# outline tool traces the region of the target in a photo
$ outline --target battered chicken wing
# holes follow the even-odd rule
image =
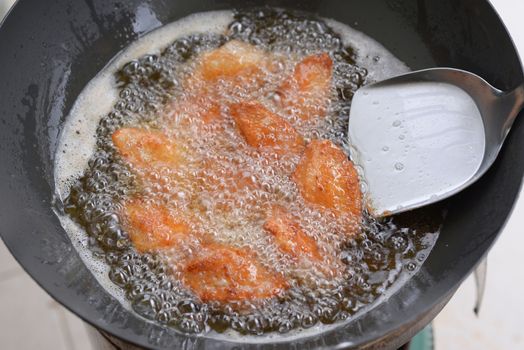
[[[296,219],[280,207],[275,207],[271,213],[271,215],[267,220],[263,226],[265,230],[272,234],[278,247],[283,253],[287,254],[296,260],[303,258],[317,262],[321,262],[322,260],[316,241],[311,237],[304,233]]]
[[[296,65],[292,76],[285,80],[277,92],[281,99],[281,107],[291,110],[300,119],[305,121],[324,116],[328,105],[331,91],[332,67],[333,63],[330,57],[326,52],[321,54],[308,56]]]
[[[238,103],[230,106],[230,112],[241,134],[249,145],[256,148],[270,150],[278,155],[282,155],[292,153],[301,153],[304,148],[304,140],[286,120],[273,113],[261,104],[256,102]]]
[[[122,211],[123,225],[136,249],[140,252],[148,252],[177,246],[191,235],[191,228],[187,220],[181,216],[174,214],[165,207],[158,204],[151,204],[137,198],[124,202]]]
[[[135,168],[142,170],[147,170],[152,168],[169,167],[177,167],[185,161],[183,148],[168,138],[166,135],[159,131],[149,130],[138,128],[121,128],[113,133],[112,138],[114,144],[119,154]]]
[[[358,219],[361,214],[361,193],[358,179],[358,175],[352,163],[341,149],[328,140],[314,140],[307,146],[303,156],[296,169],[293,175],[293,179],[296,184],[303,198],[308,202],[333,211],[337,215],[345,215],[349,214]]]
[[[252,252],[216,243],[211,243],[203,247],[183,268],[181,272],[183,284],[190,288],[203,302],[214,301],[225,302],[262,299],[273,297],[287,287],[286,281],[279,274],[264,267],[257,261]]]

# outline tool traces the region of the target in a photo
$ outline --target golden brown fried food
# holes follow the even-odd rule
[[[243,103],[237,103],[230,106],[230,112],[241,134],[249,145],[256,148],[269,150],[279,155],[294,153],[301,153],[304,148],[304,140],[286,120],[273,113],[261,104],[256,102]]]
[[[293,175],[293,179],[296,184],[303,198],[308,202],[330,210],[337,215],[345,215],[349,214],[358,219],[361,214],[361,193],[359,184],[358,175],[352,163],[341,149],[328,140],[314,140],[307,146],[303,156],[296,169]]]
[[[140,199],[136,198],[125,202],[121,211],[123,219],[124,227],[136,249],[140,252],[148,252],[177,246],[191,235],[191,229],[188,220],[179,215],[171,213],[166,207],[161,205],[148,203]]]
[[[184,154],[184,150],[160,131],[149,130],[140,128],[121,128],[113,133],[112,138],[114,144],[119,154],[135,168],[142,170],[147,170],[153,168],[168,167],[175,168],[185,162]]]
[[[189,287],[203,302],[214,301],[224,302],[263,299],[275,296],[287,287],[286,281],[279,274],[264,267],[257,261],[252,252],[216,243],[211,243],[203,246],[193,259],[187,262],[181,271],[183,284]]]
[[[270,216],[266,221],[263,227],[267,231],[272,234],[279,249],[284,253],[290,256],[296,260],[303,258],[316,262],[320,262],[323,260],[318,248],[316,241],[302,230],[296,219],[280,207],[275,207],[272,211]]]
[[[266,80],[267,72],[272,61],[270,55],[252,45],[237,40],[233,40],[218,48],[202,54],[196,61],[195,69],[189,78],[184,82],[185,96],[173,102],[167,112],[171,119],[175,116],[181,117],[182,120],[199,119],[206,125],[221,120],[221,107],[226,99],[242,90],[242,94],[256,92]]]
[[[311,120],[315,117],[321,117],[325,115],[331,92],[332,69],[333,63],[330,57],[326,52],[321,54],[308,56],[297,64],[291,77],[285,80],[277,92],[281,99],[281,107],[295,111],[297,117],[303,121]]]
[[[260,79],[262,74],[268,63],[268,55],[263,51],[250,44],[236,40],[232,40],[217,49],[205,53],[201,55],[196,73],[197,76],[201,76],[205,80],[209,82],[214,82],[218,80],[223,79],[238,81],[252,79]]]

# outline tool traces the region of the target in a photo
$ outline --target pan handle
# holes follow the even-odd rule
[[[474,309],[474,313],[478,316],[479,314],[485,290],[487,271],[487,256],[479,264],[476,268],[474,272],[475,281],[476,285],[476,301]]]

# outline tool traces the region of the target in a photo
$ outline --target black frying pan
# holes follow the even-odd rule
[[[83,264],[52,210],[53,196],[53,159],[61,126],[77,96],[90,79],[121,49],[138,37],[161,23],[167,23],[195,12],[268,4],[274,6],[303,9],[350,24],[357,24],[357,28],[380,42],[414,69],[442,66],[461,68],[479,74],[499,89],[510,90],[523,80],[523,72],[516,51],[504,26],[490,4],[484,0],[421,0],[303,1],[165,0],[52,0],[20,0],[0,28],[0,233],[11,252],[25,269],[47,292],[72,311],[96,327],[129,342],[152,348],[231,348],[238,344],[183,335],[148,322],[127,311],[102,288]],[[346,325],[321,335],[263,347],[268,348],[309,348],[330,347],[395,348],[408,340],[438,313],[462,281],[487,252],[506,221],[517,196],[524,172],[524,123],[518,118],[495,165],[477,184],[444,203],[448,211],[440,238],[427,260],[415,276],[385,303]],[[254,344],[241,344],[246,348],[259,348]]]

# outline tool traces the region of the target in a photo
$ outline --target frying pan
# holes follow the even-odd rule
[[[468,70],[481,76],[499,89],[510,90],[523,80],[522,68],[514,46],[503,24],[489,3],[484,0],[379,0],[329,1],[155,0],[49,0],[20,0],[3,23],[0,35],[0,233],[8,248],[27,272],[55,299],[89,323],[121,340],[149,348],[244,348],[248,349],[311,348],[396,348],[407,341],[439,312],[463,280],[488,251],[506,222],[519,191],[524,171],[524,125],[519,117],[498,159],[491,170],[473,187],[443,203],[447,213],[438,242],[420,270],[389,299],[353,321],[318,335],[265,345],[233,342],[185,335],[146,321],[125,309],[102,288],[82,262],[52,209],[54,192],[53,165],[58,136],[68,112],[81,90],[114,55],[138,37],[157,27],[196,12],[266,5],[305,10],[352,25],[381,43],[413,69],[446,66]]]

